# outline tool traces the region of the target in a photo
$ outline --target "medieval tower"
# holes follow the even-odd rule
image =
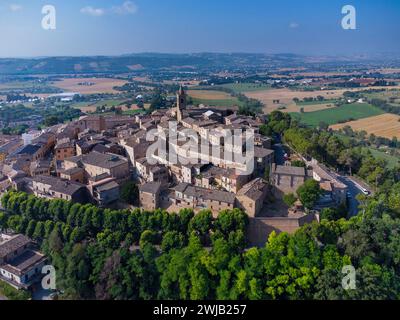
[[[177,94],[177,110],[176,112],[177,116],[177,120],[178,122],[182,121],[183,116],[182,114],[182,110],[186,109],[187,103],[187,96],[182,86],[180,86],[180,88]]]

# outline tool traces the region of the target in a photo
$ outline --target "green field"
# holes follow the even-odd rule
[[[224,84],[220,86],[226,88],[233,90],[237,93],[250,92],[266,90],[271,88],[270,85],[265,84],[249,83],[232,83],[228,84]]]
[[[297,103],[296,104],[296,105],[304,107],[303,106],[319,105],[330,104],[334,104],[339,100],[335,99],[328,99],[330,100],[315,101],[311,101],[305,102],[301,101]]]
[[[388,168],[392,169],[399,165],[400,165],[400,157],[392,156],[394,155],[386,154],[385,152],[372,148],[365,148],[365,150],[369,150],[374,157],[378,159],[382,159],[386,161],[387,163]]]
[[[357,103],[353,104],[347,104],[340,107],[337,107],[325,110],[318,111],[305,113],[291,113],[294,117],[300,121],[300,122],[310,126],[318,126],[320,122],[324,122],[330,125],[336,124],[342,122],[361,119],[379,115],[384,113],[383,111],[369,104],[362,104]]]
[[[206,99],[192,98],[194,106],[195,105],[202,104],[210,106],[219,106],[224,107],[237,106],[241,106],[244,104],[236,98],[234,97],[227,99]]]

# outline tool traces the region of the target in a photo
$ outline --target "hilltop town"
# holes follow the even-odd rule
[[[270,251],[275,240],[294,251],[301,245],[335,255],[340,266],[352,253],[343,249],[337,233],[342,231],[346,248],[353,248],[352,234],[345,233],[349,225],[359,223],[360,212],[370,212],[366,205],[379,197],[387,197],[388,211],[396,209],[398,170],[398,69],[359,71],[360,65],[353,66],[344,74],[337,75],[329,62],[325,65],[323,74],[319,74],[306,62],[308,72],[294,67],[288,71],[277,63],[275,69],[264,74],[251,75],[252,67],[239,72],[234,65],[224,72],[216,69],[190,74],[172,69],[160,78],[159,71],[138,71],[136,77],[123,75],[45,77],[33,80],[16,75],[6,79],[27,85],[17,89],[3,88],[7,93],[0,105],[2,132],[0,136],[0,192],[2,199],[0,217],[0,298],[5,291],[13,297],[41,299],[42,268],[51,265],[74,285],[62,283],[67,292],[48,290],[55,296],[64,298],[189,298],[184,288],[178,295],[162,290],[160,276],[173,288],[178,281],[173,270],[178,266],[186,273],[188,265],[175,262],[183,257],[189,261],[201,261],[200,270],[209,282],[216,272],[207,261],[217,259],[216,249],[224,251],[234,261],[237,254],[243,262],[248,253]],[[137,275],[145,269],[151,274],[138,281],[140,290],[128,286],[109,270],[113,264],[127,275]],[[84,260],[90,271],[83,280],[75,278]],[[116,295],[108,288],[109,282],[119,282],[123,293]],[[277,297],[275,284],[270,284],[264,297]],[[338,241],[338,250],[320,243]],[[205,249],[200,260],[189,252]],[[201,298],[217,296],[210,288]],[[240,298],[235,290],[232,297],[219,293],[222,298]],[[274,256],[286,255],[296,259],[289,251],[281,253]],[[374,123],[364,131],[363,123]],[[319,264],[325,264],[325,256],[321,255]],[[304,232],[308,239],[302,243]]]
[[[30,131],[2,146],[1,183],[1,193],[13,189],[47,199],[61,199],[84,204],[91,203],[103,208],[122,208],[127,205],[121,198],[121,191],[126,184],[133,183],[138,187],[137,200],[133,191],[130,203],[144,210],[153,211],[161,208],[171,213],[184,209],[192,209],[197,212],[208,208],[216,218],[221,211],[239,208],[251,218],[247,237],[252,245],[263,245],[271,231],[292,233],[306,223],[319,219],[318,213],[322,208],[337,207],[346,203],[347,187],[336,179],[322,164],[314,163],[310,166],[292,166],[288,160],[282,165],[276,165],[271,138],[260,133],[260,126],[265,125],[268,118],[261,115],[256,117],[239,115],[231,110],[204,106],[200,108],[188,105],[186,91],[181,87],[177,93],[176,106],[170,109],[158,110],[147,115],[119,116],[88,115],[65,124],[49,127],[41,131]],[[247,130],[254,132],[253,171],[244,173],[243,163],[224,159],[221,146],[224,146],[224,133],[226,131],[240,130],[241,134]],[[271,215],[267,207],[274,201],[281,201],[285,194],[293,194],[309,179],[317,181],[324,192],[314,208],[305,209],[301,202],[295,202],[293,206]],[[162,140],[180,156],[188,159],[194,156],[203,161],[193,164],[174,163],[156,153],[152,155],[153,159],[146,157],[148,149],[154,142],[146,140],[146,133],[155,129]],[[203,147],[195,151],[188,149],[185,145],[189,137],[170,142],[170,124],[173,120],[177,122],[177,132],[182,134],[185,127],[191,129],[207,141],[206,151],[216,146],[220,154],[216,155],[201,154]],[[245,142],[244,138],[242,144],[231,147],[235,153],[244,154]],[[30,268],[37,265],[37,260],[29,260],[31,264],[19,272],[30,272]],[[154,159],[158,164],[151,164]],[[6,268],[10,274],[14,272]]]
[[[90,315],[128,313],[140,319],[221,318],[253,319],[270,315],[274,308],[282,319],[289,313],[309,315],[343,317],[343,308],[328,304],[323,313],[311,312],[312,301],[350,300],[358,317],[376,304],[355,305],[358,300],[400,300],[400,41],[400,1],[305,1],[193,0],[189,1],[141,0],[35,1],[14,0],[0,2],[0,305],[3,318],[9,310],[12,317],[20,314],[77,317],[87,304]],[[293,304],[294,299],[308,302]]]

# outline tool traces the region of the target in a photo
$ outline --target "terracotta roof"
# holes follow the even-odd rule
[[[84,155],[76,156],[66,160],[74,163],[83,162],[81,163],[108,169],[114,168],[119,166],[128,162],[124,157],[118,155],[112,154],[105,154],[94,151]]]
[[[264,193],[265,188],[267,188],[267,184],[260,178],[258,178],[254,180],[245,185],[238,191],[237,196],[245,196],[252,199],[252,200],[256,200],[262,197]]]
[[[140,193],[141,192],[146,193],[155,194],[160,191],[161,187],[161,183],[157,182],[150,182],[139,186]]]
[[[183,118],[182,122],[190,124],[192,124],[196,122],[196,120],[192,118],[189,117],[184,119]]]
[[[301,167],[287,166],[276,165],[273,169],[273,173],[287,175],[302,176],[306,176],[306,169]]]
[[[268,156],[274,153],[274,151],[272,150],[267,149],[258,147],[254,147],[254,156],[257,158],[263,158]]]
[[[67,170],[63,170],[59,172],[66,175],[72,175],[77,174],[84,171],[82,168],[78,167],[73,167],[75,168],[71,168]]]
[[[119,188],[119,184],[114,181],[110,181],[110,182],[105,183],[95,187],[95,189],[99,191],[99,192],[106,191],[114,189]]]
[[[23,235],[17,235],[12,238],[11,239],[6,241],[0,245],[0,258],[3,258],[9,254],[31,243],[31,240],[27,237]]]
[[[224,191],[216,190],[211,190],[190,185],[186,183],[181,183],[173,189],[177,192],[180,192],[187,196],[198,198],[202,198],[206,200],[218,201],[230,204],[234,204],[235,200],[235,194]]]
[[[84,185],[76,182],[69,181],[65,181],[59,180],[57,183],[50,188],[50,191],[52,191],[68,195],[72,196],[73,195],[80,190],[85,187]]]
[[[27,250],[7,264],[2,266],[1,268],[9,272],[18,276],[20,276],[27,272],[45,260],[47,259],[44,255],[37,252],[31,250]]]
[[[52,191],[68,195],[72,195],[71,196],[81,189],[86,187],[85,186],[79,183],[75,182],[62,180],[58,178],[50,176],[37,176],[32,179],[33,182],[42,183],[47,185],[50,186],[49,190]]]

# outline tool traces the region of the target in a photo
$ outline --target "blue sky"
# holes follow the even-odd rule
[[[361,53],[400,52],[400,1],[395,0],[213,0],[47,0],[0,0],[0,57],[16,57],[66,55],[114,55],[139,52],[243,52],[321,54],[342,54],[349,55]],[[56,7],[57,29],[52,31],[46,31],[41,28],[41,8],[47,4],[52,4]],[[357,30],[342,30],[341,25],[341,8],[349,3],[357,9]]]

